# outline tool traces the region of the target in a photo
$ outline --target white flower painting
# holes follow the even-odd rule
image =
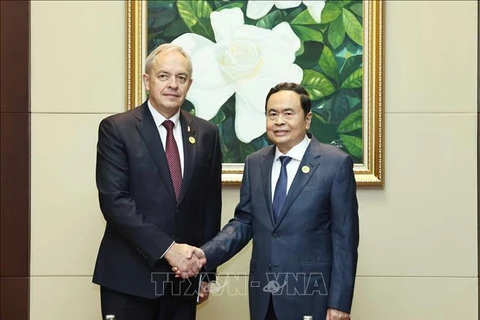
[[[306,88],[312,101],[313,122],[310,130],[320,141],[338,146],[351,154],[354,159],[361,159],[363,152],[362,145],[363,9],[361,0],[325,1],[321,0],[287,1],[234,1],[223,0],[213,1],[196,0],[192,1],[148,1],[147,11],[148,52],[166,41],[181,45],[193,60],[193,82],[187,97],[188,103],[184,108],[217,125],[220,131],[224,163],[243,163],[247,155],[269,144],[265,134],[265,98],[271,88],[281,82],[296,82]]]

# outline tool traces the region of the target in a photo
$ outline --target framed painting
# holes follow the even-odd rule
[[[268,144],[265,132],[265,97],[270,88],[281,82],[296,82],[305,87],[311,97],[313,118],[310,131],[318,140],[341,148],[354,159],[354,168],[357,184],[366,187],[384,187],[383,149],[384,141],[383,130],[384,118],[383,95],[383,1],[374,0],[260,1],[253,0],[183,1],[127,0],[126,4],[127,48],[127,108],[135,108],[147,98],[142,83],[143,63],[149,52],[162,43],[171,42],[181,45],[190,55],[193,63],[193,83],[183,108],[217,125],[220,133],[223,156],[222,180],[225,185],[236,185],[241,182],[245,157]]]

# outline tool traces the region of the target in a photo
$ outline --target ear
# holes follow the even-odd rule
[[[149,76],[148,74],[144,73],[142,76],[144,85],[146,90],[149,91],[150,91]]]
[[[306,130],[309,130],[310,128],[312,116],[312,112],[311,111],[306,115],[305,120],[305,126]]]

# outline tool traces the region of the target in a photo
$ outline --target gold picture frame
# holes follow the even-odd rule
[[[354,168],[357,186],[362,187],[384,187],[384,92],[383,69],[384,65],[383,38],[383,22],[384,0],[363,0],[363,84],[362,117],[363,121],[362,132],[363,154],[361,163],[355,163]],[[145,98],[145,93],[142,87],[143,62],[146,56],[146,34],[147,30],[146,23],[146,0],[126,0],[126,41],[127,64],[126,73],[126,94],[127,108],[130,109],[141,104]],[[222,169],[222,181],[224,185],[240,185],[243,172],[243,163],[224,163]]]

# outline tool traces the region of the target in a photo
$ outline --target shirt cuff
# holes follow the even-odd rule
[[[162,259],[165,255],[175,243],[175,241],[172,242],[172,243],[165,251],[159,258],[158,260]]]

